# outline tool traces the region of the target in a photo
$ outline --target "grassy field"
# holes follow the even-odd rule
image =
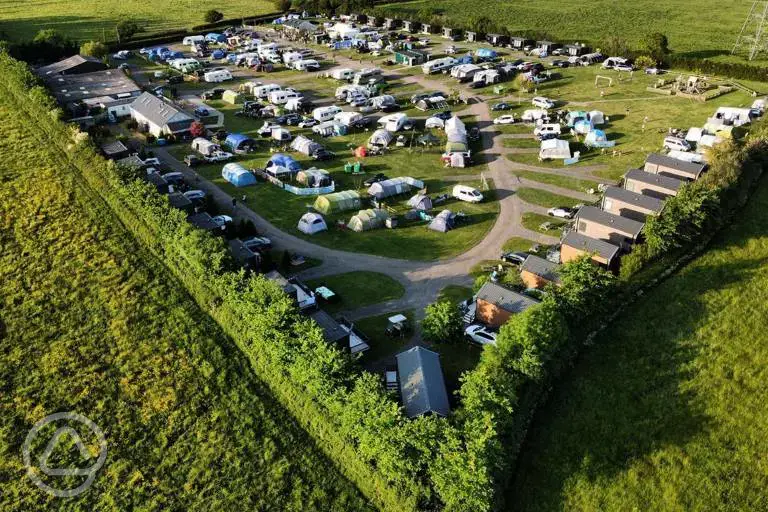
[[[440,291],[437,301],[439,302],[447,300],[458,305],[459,303],[472,296],[472,290],[466,287],[457,285],[448,285]]]
[[[558,206],[572,207],[582,202],[580,200],[557,194],[545,190],[523,187],[517,190],[516,195],[522,200],[530,204],[546,207],[560,207]]]
[[[126,19],[137,21],[147,34],[186,28],[205,23],[202,17],[207,10],[214,7],[222,12],[227,19],[270,13],[276,10],[272,2],[264,0],[235,0],[224,5],[215,6],[187,0],[162,0],[155,2],[121,2],[114,0],[99,1],[93,0],[23,0],[19,1],[1,0],[0,5],[0,33],[5,33],[12,39],[19,40],[30,39],[38,30],[53,28],[61,33],[78,40],[116,40],[114,26],[120,21]]]
[[[768,509],[768,466],[764,463],[768,447],[768,396],[765,385],[768,374],[768,345],[764,334],[768,329],[766,309],[768,282],[768,184],[764,181],[739,221],[719,238],[709,251],[636,303],[596,340],[556,389],[547,406],[536,416],[509,499],[516,510],[546,511],[709,510],[734,511]]]
[[[556,186],[582,192],[585,192],[590,189],[596,189],[599,182],[580,178],[532,171],[521,171],[515,170],[514,174],[521,178],[542,183]]]
[[[269,394],[238,351],[152,255],[142,250],[96,194],[83,187],[68,169],[65,155],[43,137],[34,122],[9,103],[12,96],[0,87],[0,121],[4,128],[0,151],[16,156],[0,166],[0,270],[0,381],[4,382],[0,400],[0,480],[4,481],[0,509],[10,511],[47,510],[69,511],[278,509],[283,510],[353,510],[369,508],[353,485],[340,476],[319,452],[307,435]],[[58,411],[75,411],[89,417],[105,431],[109,457],[89,490],[74,498],[57,499],[44,494],[26,479],[20,448],[31,425],[45,416]],[[79,462],[65,453],[61,463]]]
[[[555,236],[559,236],[562,230],[560,229],[567,223],[561,219],[544,215],[542,215],[530,212],[525,212],[522,217],[521,224],[527,229],[549,235]],[[542,224],[547,222],[551,224],[550,229],[546,230],[546,231],[539,229]]]
[[[313,289],[320,286],[326,286],[338,295],[338,301],[322,306],[329,312],[345,311],[400,298],[405,293],[402,285],[387,275],[376,272],[364,271],[355,271],[346,273],[327,276],[307,281],[306,284]]]

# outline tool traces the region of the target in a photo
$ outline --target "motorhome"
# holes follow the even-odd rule
[[[319,69],[320,65],[318,61],[313,59],[305,59],[294,62],[292,67],[296,70],[301,71],[315,71]]]
[[[225,69],[218,69],[204,73],[204,81],[211,83],[217,83],[233,79],[233,76],[229,70]]]
[[[422,65],[422,70],[424,74],[430,74],[444,71],[450,69],[458,64],[458,60],[452,57],[446,57],[442,58],[428,61]]]
[[[329,106],[315,108],[312,112],[312,117],[319,122],[323,122],[331,120],[339,113],[343,110],[337,106],[333,105]]]
[[[270,93],[281,90],[281,86],[277,84],[273,83],[254,87],[252,93],[256,98],[261,99],[265,99],[269,97]]]
[[[273,104],[280,105],[287,103],[289,100],[303,97],[297,92],[294,91],[280,90],[269,92],[269,102]]]

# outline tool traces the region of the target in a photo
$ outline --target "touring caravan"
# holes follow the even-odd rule
[[[287,66],[291,67],[291,64],[297,61],[302,60],[302,55],[297,52],[285,52],[282,56],[283,63]]]
[[[405,124],[410,120],[405,113],[394,113],[383,117],[378,120],[379,125],[386,130],[390,132],[396,132],[403,128]]]
[[[334,120],[348,127],[355,125],[361,122],[364,118],[362,114],[358,112],[339,112],[334,116]]]
[[[332,79],[338,80],[342,80],[344,81],[352,79],[355,74],[354,70],[350,68],[338,68],[340,69],[335,69],[331,71],[330,75]]]
[[[355,85],[367,84],[372,82],[376,82],[381,77],[383,73],[380,68],[364,68],[353,75],[352,83]]]
[[[189,73],[198,69],[202,68],[202,66],[196,59],[188,58],[183,58],[181,59],[175,59],[168,62],[169,66],[183,73]]]
[[[277,84],[272,83],[254,87],[252,90],[252,94],[259,99],[265,99],[269,97],[270,93],[281,90],[281,86]]]
[[[450,72],[451,76],[457,79],[462,82],[470,81],[476,73],[482,69],[478,66],[474,64],[461,64],[452,68]]]
[[[210,83],[217,83],[222,82],[233,79],[233,76],[229,70],[225,69],[218,69],[204,73],[204,81]]]
[[[424,74],[430,74],[440,72],[444,70],[447,70],[457,65],[458,63],[457,59],[450,57],[442,58],[428,61],[422,65],[422,70]]]
[[[186,46],[193,46],[199,43],[201,43],[205,41],[205,37],[202,35],[194,35],[192,36],[187,36],[183,38],[182,44]]]
[[[312,112],[312,115],[315,120],[319,122],[323,122],[331,120],[339,113],[343,110],[337,106],[333,105],[329,106],[315,108]]]
[[[193,139],[191,146],[193,150],[205,156],[209,156],[213,155],[216,151],[221,151],[221,147],[219,145],[201,137],[196,137],[198,138]]]
[[[270,103],[277,105],[281,105],[286,103],[292,99],[297,99],[303,97],[298,92],[283,90],[277,90],[269,93],[268,99]]]
[[[263,58],[270,54],[275,53],[279,46],[275,43],[267,43],[258,46],[257,51],[259,55]]]
[[[296,70],[301,71],[315,71],[319,69],[320,65],[318,61],[313,59],[306,59],[304,60],[299,60],[293,63],[292,67]]]

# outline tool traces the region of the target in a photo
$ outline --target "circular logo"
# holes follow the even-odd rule
[[[73,412],[61,412],[47,416],[36,423],[28,434],[22,448],[23,461],[30,479],[42,490],[56,497],[73,497],[87,490],[92,484],[98,471],[104,464],[107,454],[107,444],[103,431],[90,419],[80,414]],[[49,466],[48,461],[54,450],[64,436],[69,436],[80,454],[82,459],[87,460],[93,458],[83,442],[77,428],[83,430],[83,426],[87,428],[96,439],[99,446],[99,453],[94,463],[87,468],[58,468]],[[33,464],[31,455],[32,444],[39,435],[41,430],[48,425],[56,422],[63,423],[56,430],[48,442],[43,452]],[[42,481],[40,473],[53,477],[61,477],[78,476],[85,477],[84,481],[75,488],[65,489],[58,489]]]

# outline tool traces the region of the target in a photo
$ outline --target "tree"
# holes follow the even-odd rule
[[[281,12],[286,12],[290,10],[292,4],[291,0],[276,0],[275,3],[276,8]]]
[[[202,122],[198,121],[194,121],[190,126],[190,134],[194,137],[202,137],[206,131],[205,127]]]
[[[30,62],[49,62],[59,60],[77,53],[79,47],[75,43],[53,29],[39,30],[31,42],[11,45],[11,50],[14,57]]]
[[[493,25],[493,21],[487,17],[483,16],[473,16],[470,20],[470,28],[475,32],[488,34],[486,33],[492,32]]]
[[[621,56],[629,54],[629,47],[626,41],[619,37],[615,36],[611,36],[604,42],[600,51],[605,54],[616,56]]]
[[[664,34],[656,32],[647,35],[643,40],[641,44],[642,49],[658,62],[663,62],[666,57],[669,53],[668,39]]]
[[[545,301],[554,301],[573,327],[573,322],[580,322],[595,315],[599,316],[606,312],[607,306],[610,302],[609,298],[614,290],[616,279],[614,275],[594,264],[588,254],[561,266],[559,270],[560,286],[552,286],[547,289],[549,293]]]
[[[210,24],[218,22],[224,18],[224,13],[214,9],[210,9],[204,13],[204,21]]]
[[[422,331],[425,339],[436,343],[445,342],[454,342],[460,340],[462,335],[462,320],[458,308],[448,300],[430,304],[426,309],[426,315],[422,323]]]
[[[141,31],[141,29],[135,21],[131,20],[122,20],[117,24],[115,29],[117,34],[118,42],[129,39],[137,33]]]
[[[649,250],[655,254],[660,254],[674,248],[682,247],[684,243],[691,241],[701,232],[710,212],[714,207],[717,200],[716,191],[708,188],[698,182],[683,185],[676,197],[669,197],[661,214],[657,216],[648,216],[644,232]]]
[[[657,64],[656,60],[652,57],[647,55],[643,55],[636,58],[634,63],[637,68],[642,69],[650,67],[656,66]]]
[[[99,59],[103,59],[107,55],[109,50],[107,46],[103,43],[98,41],[87,41],[80,46],[79,52],[81,55],[94,57]]]

